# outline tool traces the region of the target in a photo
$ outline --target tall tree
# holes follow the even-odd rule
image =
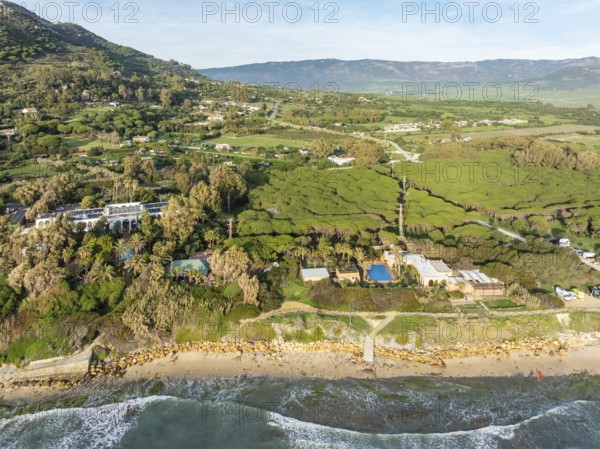
[[[229,214],[231,211],[231,203],[245,195],[247,191],[247,187],[245,181],[241,175],[227,166],[220,166],[211,171],[209,177],[210,185],[216,189],[227,202],[228,210]]]

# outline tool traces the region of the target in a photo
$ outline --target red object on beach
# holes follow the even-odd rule
[[[541,379],[545,378],[544,377],[544,376],[541,371],[537,370],[536,370],[538,378]]]

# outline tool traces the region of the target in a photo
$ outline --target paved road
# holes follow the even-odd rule
[[[473,223],[492,229],[496,230],[504,235],[527,244],[527,240],[523,237],[517,234],[507,230],[500,228],[495,228],[491,225],[490,224],[480,220],[472,220],[469,222]]]
[[[272,121],[275,120],[276,117],[278,113],[279,107],[279,101],[277,100],[270,115],[269,115],[268,119]]]
[[[579,257],[581,261],[581,262],[593,269],[597,271],[600,271],[600,263],[599,263],[594,260],[586,259],[580,256]]]

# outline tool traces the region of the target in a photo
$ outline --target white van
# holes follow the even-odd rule
[[[559,240],[559,247],[563,248],[567,248],[571,247],[571,242],[570,240],[566,238],[563,238]]]
[[[570,291],[564,289],[559,286],[558,285],[555,289],[556,294],[560,297],[567,301],[577,300],[577,295],[574,293]]]

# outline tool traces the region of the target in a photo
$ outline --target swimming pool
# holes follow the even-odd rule
[[[385,264],[373,264],[367,271],[370,280],[374,282],[390,282],[394,280],[394,277],[390,271]]]

